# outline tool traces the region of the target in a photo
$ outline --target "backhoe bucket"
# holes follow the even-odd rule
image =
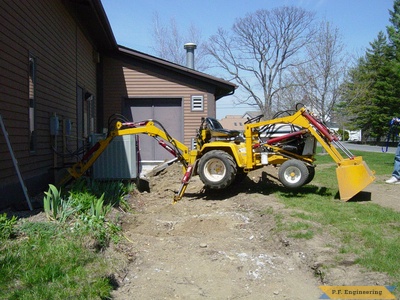
[[[364,189],[367,186],[375,180],[374,172],[370,170],[366,163],[362,159],[362,157],[356,157],[344,160],[339,163],[336,171],[338,182],[340,197],[341,200],[347,201]]]

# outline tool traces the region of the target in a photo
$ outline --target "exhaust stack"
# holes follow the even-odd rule
[[[194,51],[197,47],[198,46],[194,43],[187,43],[184,45],[184,49],[186,49],[186,66],[189,68],[194,69]]]

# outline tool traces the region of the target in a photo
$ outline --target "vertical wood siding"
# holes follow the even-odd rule
[[[176,120],[182,124],[184,135],[183,143],[188,146],[191,146],[191,139],[195,137],[198,128],[202,118],[209,114],[208,107],[214,108],[216,104],[207,105],[208,102],[215,102],[213,95],[206,90],[202,90],[192,85],[188,84],[172,75],[168,77],[162,75],[154,69],[141,67],[137,64],[125,62],[112,58],[105,58],[104,63],[104,124],[107,124],[107,120],[109,116],[115,113],[121,113],[124,98],[179,98],[183,99],[183,120]],[[204,96],[204,111],[196,112],[191,111],[191,98],[193,95]],[[215,114],[215,111],[210,113]]]
[[[54,160],[52,148],[54,141],[50,135],[49,128],[49,120],[52,113],[56,113],[61,119],[70,118],[76,125],[76,92],[77,84],[89,90],[94,95],[96,91],[96,66],[92,59],[93,48],[66,9],[60,0],[39,0],[25,1],[3,0],[0,3],[0,25],[2,29],[0,33],[0,112],[3,118],[16,156],[18,160],[23,177],[27,179],[48,173],[53,167]],[[37,139],[36,150],[33,154],[29,152],[28,83],[28,59],[30,52],[36,59],[36,81],[35,106]],[[2,133],[0,133],[0,188],[5,184],[17,182],[15,171]]]

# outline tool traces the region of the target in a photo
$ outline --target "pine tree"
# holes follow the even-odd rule
[[[387,31],[389,40],[389,44],[397,58],[397,61],[400,61],[400,0],[395,0],[394,3],[393,7],[393,11],[389,11],[390,18],[389,19],[392,25],[388,26],[387,27]]]
[[[391,110],[392,116],[400,117],[400,0],[394,0],[393,11],[389,11],[391,25],[387,27],[387,31],[389,42],[389,46],[391,51],[392,57],[391,56],[393,78],[392,76],[391,80],[393,81],[393,98],[391,104]]]
[[[391,25],[387,27],[388,39],[382,31],[378,34],[377,38],[372,42],[364,57],[360,58],[356,66],[349,71],[348,79],[342,87],[342,102],[339,108],[343,114],[348,116],[351,124],[356,128],[362,129],[365,137],[372,136],[379,142],[381,137],[386,135],[390,119],[395,116],[400,116],[400,5],[400,0],[394,0],[394,10],[389,12],[390,16]]]

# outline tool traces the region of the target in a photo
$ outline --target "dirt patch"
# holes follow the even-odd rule
[[[375,182],[367,187],[360,195],[365,195],[363,200],[371,201],[384,207],[390,208],[396,211],[400,212],[400,184],[386,184],[385,182],[388,178],[388,176],[377,176]]]
[[[385,275],[364,270],[354,263],[354,258],[350,255],[338,262],[336,259],[338,252],[336,239],[324,232],[310,240],[288,238],[276,230],[275,215],[279,214],[289,221],[290,213],[272,194],[277,188],[275,169],[252,171],[243,182],[235,184],[231,189],[220,193],[204,191],[202,183],[197,176],[192,179],[183,199],[176,204],[172,204],[173,194],[179,189],[182,172],[176,164],[150,179],[150,193],[135,193],[129,200],[136,213],[126,213],[123,218],[123,231],[126,238],[123,242],[110,248],[107,255],[115,259],[115,273],[113,277],[118,287],[113,293],[114,299],[199,299],[203,298],[218,299],[318,299],[322,294],[319,286],[323,284],[334,285],[384,285],[392,283]],[[375,198],[378,193],[397,193],[396,187],[373,182],[366,193],[372,195],[371,201],[384,205],[381,197]],[[389,201],[388,207],[399,208],[396,202]]]

